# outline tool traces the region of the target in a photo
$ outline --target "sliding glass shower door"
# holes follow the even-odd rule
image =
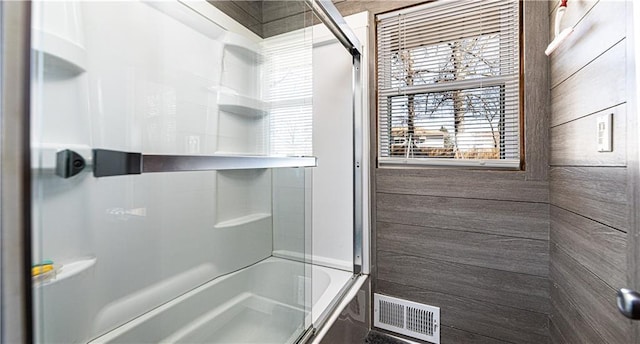
[[[305,132],[305,106],[310,107],[310,99],[274,99],[278,89],[311,89],[311,31],[303,30],[289,38],[303,58],[294,69],[278,62],[279,54],[266,54],[263,40],[206,2],[107,2],[34,2],[32,90],[33,276],[36,340],[43,343],[154,343],[165,342],[278,343],[295,342],[309,326],[311,273],[306,261],[310,255],[310,189],[316,158],[300,153],[300,142],[312,142]],[[273,255],[274,249],[285,249],[292,254],[287,260]],[[295,125],[287,125],[287,111],[294,111]]]

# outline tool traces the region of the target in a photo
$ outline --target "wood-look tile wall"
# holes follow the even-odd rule
[[[377,190],[377,274],[375,291],[381,293],[441,307],[442,343],[460,343],[458,337],[462,333],[475,339],[470,342],[487,343],[546,343],[548,339],[549,290],[548,229],[548,183],[544,181],[527,181],[525,172],[503,172],[427,169],[381,169],[376,172]]]
[[[626,234],[628,227],[626,133],[627,117],[635,114],[626,112],[626,16],[629,10],[625,1],[589,0],[571,0],[562,26],[575,25],[575,32],[551,55],[551,102],[550,237],[551,314],[550,318],[551,338],[553,343],[629,343],[631,323],[617,312],[615,302],[615,290],[626,284]],[[613,113],[613,153],[598,153],[596,143],[596,117]],[[549,1],[549,23],[553,24],[558,1]]]
[[[304,1],[295,0],[266,0],[262,1],[256,0],[206,0],[210,3],[261,37],[266,38],[299,29],[319,22],[313,15]],[[424,2],[425,0],[418,1],[414,0],[372,1],[332,0],[343,16],[354,14],[364,11],[368,11],[374,14],[409,6]]]
[[[376,274],[373,291],[441,307],[441,343],[549,343],[550,290],[549,275],[549,116],[548,103],[549,97],[548,60],[543,52],[548,42],[548,7],[546,2],[524,1],[524,49],[525,172],[424,168],[379,168],[375,170],[376,208]]]
[[[257,0],[206,0],[211,4],[259,36],[263,38],[263,1]]]
[[[313,16],[305,2],[297,0],[269,0],[265,1],[257,0],[206,0],[216,7],[241,24],[248,28],[262,38],[266,38],[303,28],[318,22]]]

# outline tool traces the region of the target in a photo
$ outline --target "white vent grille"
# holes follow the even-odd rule
[[[374,294],[374,326],[383,329],[411,337],[428,341],[436,344],[440,343],[440,308],[378,294]]]

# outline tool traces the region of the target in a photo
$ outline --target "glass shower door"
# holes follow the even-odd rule
[[[184,4],[179,2],[44,2],[34,2],[33,33],[32,127],[33,215],[33,282],[37,342],[80,343],[238,342],[273,343],[294,342],[309,326],[311,274],[305,260],[310,250],[310,180],[315,158],[272,156],[274,114],[265,98],[270,85],[265,85],[265,60],[260,39],[205,2]],[[275,243],[284,243],[299,259],[283,259],[273,255]]]

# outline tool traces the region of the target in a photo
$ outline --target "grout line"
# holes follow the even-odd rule
[[[597,343],[604,343],[608,344],[603,338],[599,332],[594,330],[592,324],[588,321],[583,313],[579,311],[573,301],[568,298],[567,292],[560,288],[558,288],[560,294],[563,294],[565,300],[567,300],[562,303],[567,303],[569,308],[572,308],[575,313],[580,317],[582,321],[586,326],[591,327],[595,334],[597,335],[598,339]],[[557,303],[552,301],[551,304],[552,314],[554,309],[557,311],[564,320],[566,322],[570,325],[573,325],[571,320],[566,315],[564,311]],[[561,326],[554,324],[563,339],[565,339],[564,334],[560,330]],[[571,343],[565,340],[562,344]],[[571,328],[573,330],[575,329]]]
[[[595,4],[573,25],[574,28],[580,24],[594,9],[601,1],[602,0],[597,0]]]
[[[449,198],[455,199],[478,200],[490,201],[507,202],[521,203],[536,204],[549,204],[548,202],[540,201],[511,200],[486,198],[474,197],[449,196],[437,195],[412,194],[399,192],[380,191],[376,191],[376,193],[394,195],[416,196],[423,197]]]
[[[558,333],[560,337],[561,343],[570,343],[566,339],[560,328],[556,323],[552,321],[551,316],[549,320],[550,339],[552,339],[551,336],[551,328],[554,327],[556,328],[556,332]],[[553,343],[557,342],[552,340],[551,342]],[[551,307],[553,307],[557,309],[557,307],[553,306]],[[559,310],[558,310],[559,312],[561,311]]]
[[[480,266],[472,264],[456,262],[437,258],[429,257],[425,257],[419,256],[412,254],[408,254],[404,252],[399,252],[387,250],[378,249],[377,252],[384,252],[399,255],[433,261],[443,262],[453,264],[484,269],[497,271],[532,277],[544,279],[549,279],[549,276],[539,275],[521,272],[518,272],[507,270],[498,269],[484,266]]]
[[[299,16],[308,12],[310,12],[310,9],[306,8],[305,9],[299,12],[296,12],[292,14],[287,15],[287,16],[274,19],[273,19],[269,21],[262,22],[262,25],[269,24],[287,19],[292,17]]]
[[[605,54],[611,50],[626,39],[626,37],[624,37],[617,42],[616,42],[611,46],[595,57],[591,60],[584,64],[584,65],[574,72],[555,85],[551,86],[550,90],[553,90],[561,85],[581,71]]]
[[[523,239],[527,240],[542,241],[548,242],[548,239],[542,239],[527,237],[511,235],[500,234],[496,233],[491,233],[477,230],[457,229],[444,228],[431,226],[424,226],[420,225],[399,223],[388,221],[382,221],[378,220],[377,223],[381,223],[401,225],[408,226],[423,228],[432,229],[443,231],[452,231],[464,233],[470,233],[496,236],[508,238]]]
[[[261,18],[257,18],[233,1],[230,1],[230,5],[231,5],[241,12],[243,12],[238,14],[244,14],[244,17],[248,17],[256,21],[258,23],[250,26],[261,25],[262,25],[262,23]],[[248,28],[249,27],[244,24],[240,23],[242,25]],[[219,10],[223,12],[225,11]],[[229,17],[231,17],[230,14]]]
[[[575,257],[565,248],[565,245],[555,242],[552,243],[557,247],[557,249],[561,251],[570,258],[575,261],[575,263],[581,266],[604,284],[610,288],[610,289],[614,291],[617,289],[613,286],[612,286],[604,280],[596,273],[583,264]],[[551,262],[550,260],[550,264],[551,266]]]
[[[550,126],[550,130],[569,123],[574,122],[581,119],[606,111],[625,104],[628,102],[624,101],[617,104],[612,105],[596,111],[580,116],[570,120],[553,125]]]
[[[492,339],[497,340],[504,343],[513,344],[517,344],[516,342],[512,342],[507,340],[491,336],[489,336],[485,334],[478,333],[456,327],[446,325],[442,325],[442,327],[446,327],[454,329],[460,331],[464,332],[469,333],[483,337]]]
[[[549,13],[549,16],[552,16],[555,11],[556,11],[560,4],[560,1],[557,1],[555,5],[553,7]]]
[[[516,342],[512,342],[507,340],[494,337],[464,329],[452,326],[446,325],[441,325],[441,338],[443,332],[442,328],[448,328],[478,336],[485,338],[491,339],[506,344],[517,344]],[[406,339],[391,331],[375,327],[371,327],[373,328],[369,331],[377,332],[384,335],[397,339],[405,343],[414,343],[418,344],[424,342],[415,342],[409,339]]]
[[[565,290],[563,286],[550,279],[553,284],[552,287],[556,287],[563,292],[562,293],[566,295],[566,299],[569,304],[575,309],[575,311],[581,315],[587,324],[592,326],[595,333],[601,336],[599,337],[605,338],[606,334],[601,333],[601,330],[598,329],[598,327],[594,326],[587,316],[585,316],[578,306],[580,302],[576,302],[570,292],[570,290]],[[612,293],[611,294],[615,294],[616,289],[612,288],[598,276],[594,274],[580,263],[579,261],[575,260],[572,256],[565,252],[563,248],[559,247],[558,246],[558,250],[565,254],[570,259],[593,275],[596,279],[601,281]],[[601,293],[597,295],[602,296]]]
[[[540,315],[547,316],[551,313],[549,312],[543,312],[527,309],[516,307],[509,305],[500,304],[492,302],[482,299],[477,299],[466,296],[455,295],[433,290],[400,283],[383,279],[384,278],[378,278],[378,279],[387,283],[391,283],[400,286],[405,286],[423,291],[439,294],[446,295],[458,299],[466,299],[485,304],[498,306],[517,310]]]
[[[612,168],[619,169],[623,169],[627,168],[627,166],[615,165],[610,166],[606,165],[576,165],[564,164],[562,165],[551,165],[552,169],[573,168],[586,168],[599,169]]]
[[[596,165],[572,164],[551,164],[549,165],[550,169],[561,168],[619,168],[624,169],[622,168],[627,168],[627,165],[614,165],[600,164]]]
[[[581,217],[592,221],[609,228],[622,233],[629,234],[625,231],[617,228],[607,224],[581,214],[566,208],[556,205],[550,203],[550,207],[551,206],[558,208],[576,215]],[[551,222],[551,217],[550,219],[550,224]]]

